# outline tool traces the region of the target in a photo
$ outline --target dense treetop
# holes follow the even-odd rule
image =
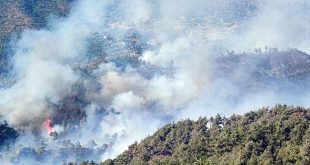
[[[123,153],[113,160],[107,160],[101,163],[110,165],[119,164],[228,164],[267,164],[310,164],[310,110],[299,107],[292,107],[285,105],[277,105],[273,108],[264,108],[241,115],[233,115],[227,118],[219,115],[209,118],[201,118],[197,121],[185,120],[175,123],[168,124],[156,132],[139,143],[134,143]],[[93,162],[82,162],[82,165],[96,164]]]

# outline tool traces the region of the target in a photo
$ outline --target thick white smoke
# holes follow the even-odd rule
[[[238,102],[226,100],[238,96],[239,92],[235,82],[231,82],[227,79],[219,79],[212,69],[215,64],[213,58],[227,50],[247,51],[257,47],[269,46],[283,48],[292,47],[308,51],[309,23],[309,3],[305,0],[299,0],[295,3],[288,1],[249,1],[219,0],[169,1],[125,0],[112,2],[91,0],[85,1],[79,0],[74,6],[68,18],[51,20],[48,28],[37,31],[25,31],[17,45],[14,56],[14,71],[18,76],[17,83],[6,89],[0,89],[0,113],[10,125],[27,132],[41,128],[43,121],[56,113],[57,107],[66,98],[72,96],[78,83],[83,90],[83,101],[88,105],[81,107],[87,114],[86,122],[80,129],[80,133],[72,135],[71,139],[76,139],[82,142],[92,139],[104,143],[113,136],[117,136],[115,143],[108,152],[102,155],[102,159],[113,157],[125,150],[132,143],[150,134],[164,123],[185,118],[196,118],[204,115],[240,113],[262,106],[266,106],[278,103],[300,104],[308,106],[307,100],[295,99],[279,94],[275,91],[263,90],[259,93],[245,93]],[[76,71],[75,65],[88,58],[88,39],[96,33],[109,35],[119,41],[118,45],[124,45],[126,34],[136,31],[144,37],[148,46],[140,55],[132,55],[127,51],[119,53],[120,59],[132,56],[139,60],[140,66],[129,65],[118,66],[114,60],[108,60],[95,67],[86,77],[84,73]],[[113,59],[114,47],[110,45],[103,48],[108,57]],[[246,67],[243,71],[233,76],[243,78],[248,75]],[[101,110],[107,113],[102,118],[98,119],[96,111]]]
[[[293,48],[297,48],[301,50],[309,52],[309,40],[305,39],[310,36],[310,12],[310,5],[308,1],[304,0],[298,0],[294,1],[284,0],[282,1],[278,0],[274,1],[266,0],[261,2],[261,6],[254,18],[253,18],[246,23],[246,27],[241,33],[233,40],[238,40],[238,43],[232,44],[232,48],[239,51],[252,50],[258,47],[263,48],[266,46],[272,47],[276,47],[280,49]]]
[[[105,2],[89,1],[81,1],[74,7],[70,16],[62,20],[55,20],[53,24],[48,29],[29,31],[24,32],[20,41],[18,41],[14,57],[14,70],[18,75],[18,82],[11,87],[0,91],[1,100],[0,103],[1,107],[0,114],[12,125],[21,129],[35,129],[39,128],[43,121],[52,114],[54,110],[50,105],[53,104],[58,104],[59,101],[70,94],[72,87],[80,77],[72,69],[72,64],[82,58],[86,52],[86,40],[88,36],[99,28],[103,20]]]

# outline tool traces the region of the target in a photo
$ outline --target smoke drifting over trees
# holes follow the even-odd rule
[[[67,148],[80,152],[82,148],[96,154],[67,158],[70,160],[92,159],[101,160],[114,157],[125,150],[130,144],[153,132],[165,123],[186,118],[196,119],[204,115],[243,113],[254,108],[281,103],[308,106],[309,87],[308,83],[310,59],[309,52],[309,21],[299,21],[310,19],[309,4],[306,0],[299,0],[295,2],[285,1],[220,0],[168,1],[163,0],[155,1],[138,0],[134,1],[114,1],[79,0],[75,1],[59,1],[57,7],[64,10],[63,15],[53,11],[51,17],[44,16],[45,22],[41,29],[25,29],[16,38],[12,35],[9,52],[0,56],[6,61],[1,65],[0,114],[9,126],[20,132],[20,137],[9,147],[9,151],[19,150],[21,144],[27,147],[44,145],[42,153],[51,153],[51,159],[41,155],[28,157],[21,154],[15,164],[27,161],[38,164],[43,160],[52,164],[67,159],[66,157],[60,158],[55,155],[57,151]],[[14,152],[3,151],[3,159],[12,159]],[[95,142],[95,146],[87,147],[91,141]],[[57,133],[53,139],[49,136],[53,132]],[[43,18],[33,18],[38,23]],[[37,150],[26,153],[36,154]],[[57,10],[42,2],[52,10]],[[63,141],[67,145],[60,145]]]

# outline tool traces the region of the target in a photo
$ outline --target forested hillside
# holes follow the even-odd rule
[[[58,164],[81,165],[166,164],[296,164],[310,164],[310,110],[302,107],[309,107],[310,79],[310,20],[310,0],[289,1],[285,0],[155,0],[0,0],[0,165],[51,165]],[[257,108],[275,105],[273,108]],[[218,113],[232,116],[216,115]]]
[[[19,34],[26,29],[38,29],[46,26],[49,18],[53,17],[57,17],[66,16],[69,14],[70,4],[73,0],[48,0],[50,1],[42,0],[4,0],[0,2],[0,72],[7,63],[6,59],[10,50],[10,40],[15,37],[18,37]]]
[[[263,164],[267,165],[272,164],[310,164],[310,110],[299,107],[292,107],[284,105],[277,105],[273,108],[264,108],[241,115],[233,115],[227,118],[219,115],[209,118],[201,118],[197,121],[185,120],[175,123],[168,124],[156,132],[139,143],[132,144],[126,151],[115,159],[106,161],[100,164],[106,164],[110,165],[119,164],[228,164],[241,164],[248,165]],[[82,165],[96,163],[90,162],[83,162]]]

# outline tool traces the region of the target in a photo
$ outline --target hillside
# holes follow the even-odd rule
[[[5,69],[1,68],[7,64],[8,53],[10,52],[10,40],[19,36],[21,32],[27,29],[38,29],[42,28],[46,26],[49,18],[54,17],[61,17],[69,15],[70,3],[74,0],[52,0],[48,1],[42,0],[6,0],[4,1],[0,1],[0,72]]]
[[[259,92],[263,90],[270,91],[274,91],[278,93],[300,94],[307,93],[309,89],[308,83],[310,76],[310,56],[304,52],[294,49],[290,49],[283,51],[279,51],[273,48],[269,48],[265,51],[258,51],[251,53],[235,53],[219,56],[215,59],[212,79],[223,79],[232,84],[237,88],[236,96],[240,98],[243,95]]]
[[[309,21],[310,3],[306,0],[291,2],[287,0],[262,1],[256,0],[222,0],[166,1],[140,0],[136,1],[124,0],[1,0],[0,5],[0,164],[11,165],[50,165],[91,160],[95,162],[82,162],[83,165],[103,161],[101,164],[281,164],[310,164],[310,139],[309,130],[310,110],[296,106],[309,107],[310,76]],[[274,108],[265,108],[252,112],[247,111],[261,107],[274,105]],[[237,114],[230,117],[218,115],[207,119],[217,113],[226,115]],[[195,121],[189,119],[200,119]]]
[[[291,107],[284,105],[277,105],[273,108],[263,108],[259,110],[250,112],[243,115],[233,115],[228,118],[217,116],[213,118],[201,118],[196,121],[186,120],[175,123],[168,124],[157,131],[139,143],[132,144],[126,151],[115,159],[106,161],[102,163],[111,165],[118,164],[228,164],[295,164],[310,164],[310,146],[310,110],[298,107]]]

